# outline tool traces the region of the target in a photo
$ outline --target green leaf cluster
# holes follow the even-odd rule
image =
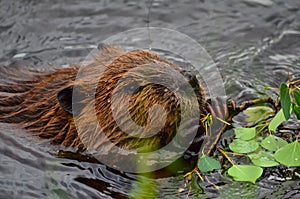
[[[298,120],[300,120],[300,92],[295,88],[289,88],[288,84],[282,83],[280,87],[280,91],[279,96],[280,94],[280,102],[281,108],[279,112],[278,112],[270,123],[269,128],[269,130],[275,132],[278,126],[283,122],[287,120],[291,117],[291,113],[294,113]]]
[[[256,133],[256,128],[258,125],[251,128],[235,128],[235,140],[228,146],[233,152],[245,154],[251,161],[253,165],[234,165],[228,170],[228,174],[238,181],[246,181],[254,183],[262,175],[262,167],[272,167],[281,164],[287,166],[300,166],[300,144],[297,138],[295,142],[289,143],[281,138],[271,135],[263,138]],[[292,83],[288,84],[282,83],[280,87],[280,91],[279,95],[281,108],[271,121],[269,124],[269,131],[275,132],[279,125],[290,118],[292,113],[294,113],[297,119],[300,120],[300,95],[299,88]],[[265,115],[271,112],[264,109],[260,110],[261,107],[253,107],[255,108],[245,113],[252,121],[260,119]]]
[[[289,82],[288,84],[282,83],[279,90],[280,107],[274,108],[280,111],[273,117],[275,109],[266,106],[258,106],[250,107],[244,111],[246,118],[245,120],[248,126],[254,126],[251,128],[240,127],[234,128],[235,138],[229,145],[230,150],[237,154],[248,157],[251,161],[251,165],[240,165],[240,162],[235,163],[228,157],[226,153],[221,153],[231,162],[232,166],[228,169],[228,173],[234,180],[254,183],[261,177],[264,167],[273,167],[281,164],[285,166],[300,166],[300,143],[297,136],[293,142],[289,143],[285,140],[281,138],[271,134],[271,132],[276,132],[277,128],[285,121],[291,118],[292,114],[300,121],[300,89],[297,85],[300,81],[293,82]],[[210,172],[221,168],[219,161],[203,154],[198,161],[198,169],[202,172]]]
[[[260,135],[259,137],[256,132],[255,127],[249,128],[238,127],[234,129],[235,131],[235,140],[231,143],[230,143],[229,147],[233,152],[245,154],[251,161],[253,165],[234,165],[228,170],[228,174],[238,181],[245,181],[254,183],[262,175],[263,167],[273,167],[282,164],[286,166],[300,166],[300,144],[297,140],[291,143],[289,143],[281,138],[271,135],[270,135],[262,139]]]

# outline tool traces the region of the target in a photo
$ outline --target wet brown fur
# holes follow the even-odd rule
[[[130,99],[130,106],[129,111],[133,121],[141,126],[145,126],[149,123],[148,112],[148,108],[157,103],[164,107],[167,113],[166,124],[157,135],[147,138],[135,138],[123,132],[118,126],[113,117],[111,107],[110,100],[113,91],[117,83],[123,75],[131,69],[144,64],[160,64],[173,67],[180,71],[182,69],[162,58],[156,54],[145,50],[140,50],[129,52],[125,52],[117,48],[104,48],[94,59],[88,66],[89,68],[84,77],[75,82],[76,75],[81,66],[75,65],[70,68],[61,68],[53,72],[43,73],[27,69],[13,70],[6,67],[1,67],[0,84],[0,122],[15,123],[28,130],[34,134],[51,141],[55,144],[67,146],[77,147],[81,149],[85,148],[81,140],[86,138],[90,139],[90,132],[98,132],[99,130],[90,118],[86,116],[95,108],[97,119],[101,127],[102,132],[115,144],[124,148],[139,148],[145,146],[154,146],[158,147],[167,144],[172,138],[180,121],[180,106],[174,94],[170,91],[166,92],[165,88],[158,85],[149,84],[133,94]],[[65,111],[59,103],[57,96],[58,92],[71,86],[80,86],[80,95],[85,96],[92,92],[90,87],[85,87],[85,81],[96,87],[95,100],[95,107],[90,98],[86,98],[81,101],[84,105],[79,113],[74,116],[82,130],[82,135],[79,136],[75,126],[73,115]],[[204,91],[200,85],[197,95],[201,113],[205,112],[204,105],[205,107]],[[168,75],[164,71],[160,71],[159,75],[163,77]],[[102,71],[103,75],[100,79],[97,71]],[[96,145],[103,145],[102,141],[97,140]]]

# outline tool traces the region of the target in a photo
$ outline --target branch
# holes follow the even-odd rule
[[[226,122],[223,123],[223,127],[216,133],[215,132],[213,136],[209,136],[205,139],[204,146],[202,146],[202,154],[211,155],[218,143],[221,136],[226,130],[228,126],[228,124],[232,122],[233,117],[237,115],[245,110],[250,107],[256,105],[263,103],[268,103],[272,105],[275,110],[277,109],[276,105],[274,101],[271,97],[267,97],[265,98],[256,99],[252,100],[243,102],[240,106],[236,107],[234,101],[232,100],[228,101],[227,106],[229,115],[226,118]]]

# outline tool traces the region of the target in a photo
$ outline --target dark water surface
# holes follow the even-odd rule
[[[150,26],[167,28],[176,30],[189,36],[201,44],[216,62],[224,80],[227,95],[238,102],[263,96],[263,86],[269,85],[278,87],[282,81],[286,81],[288,71],[293,79],[300,78],[300,0],[227,0],[223,1],[211,0],[194,1],[190,0],[177,1],[173,0],[153,0],[150,18]],[[217,174],[210,176],[211,182],[217,184],[220,188],[219,192],[210,183],[204,183],[192,182],[192,187],[186,186],[182,176],[162,178],[152,180],[130,174],[115,172],[100,164],[84,162],[62,158],[57,158],[49,153],[56,150],[47,144],[41,144],[34,138],[14,127],[1,124],[0,129],[0,198],[127,198],[132,192],[139,193],[145,198],[155,195],[159,198],[300,198],[300,178],[281,178],[273,175],[260,181],[257,185],[245,183],[234,182],[229,178],[224,178]],[[41,69],[47,66],[57,66],[66,67],[73,63],[77,63],[84,60],[88,53],[102,41],[110,36],[132,28],[146,27],[150,3],[145,1],[91,1],[68,0],[64,1],[46,0],[42,1],[26,0],[0,0],[0,65],[21,66],[30,66]],[[142,182],[150,190],[143,192],[137,188],[142,186]],[[295,170],[287,171],[299,173]]]

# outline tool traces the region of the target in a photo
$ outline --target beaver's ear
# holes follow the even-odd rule
[[[59,103],[62,108],[63,109],[67,112],[71,114],[73,114],[72,109],[72,100],[73,90],[73,86],[69,86],[58,92],[57,97],[58,97],[58,101]]]

